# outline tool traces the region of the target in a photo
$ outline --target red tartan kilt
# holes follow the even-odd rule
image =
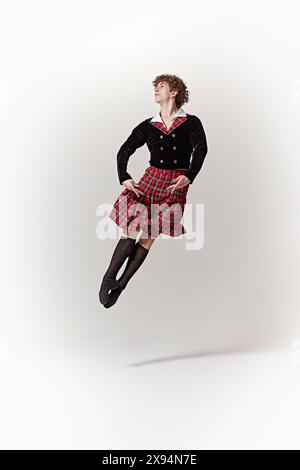
[[[166,191],[167,187],[172,184],[173,180],[179,175],[183,174],[183,170],[161,169],[151,165],[146,168],[143,175],[138,182],[139,188],[143,193],[139,198],[134,192],[126,188],[121,193],[116,200],[109,215],[114,222],[123,229],[126,228],[134,231],[138,231],[142,230],[147,233],[153,238],[157,237],[161,232],[174,238],[187,232],[181,222],[186,203],[186,198],[189,188],[189,184],[174,191]]]

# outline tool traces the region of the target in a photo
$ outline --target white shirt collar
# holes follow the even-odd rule
[[[173,117],[172,120],[176,119],[178,117],[186,117],[186,112],[182,109],[184,108],[180,108]],[[160,115],[160,112],[158,112],[158,113],[154,115],[150,122],[162,122],[160,123],[164,124]]]

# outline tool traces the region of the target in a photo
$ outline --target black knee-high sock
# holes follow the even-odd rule
[[[120,287],[116,280],[116,276],[119,270],[123,264],[126,258],[130,256],[135,250],[136,239],[125,236],[122,236],[119,240],[116,246],[111,259],[109,266],[103,277],[99,292],[99,299],[102,304],[108,303],[109,297],[109,291]]]
[[[134,252],[131,255],[128,260],[124,271],[121,276],[117,281],[120,285],[122,290],[124,290],[128,283],[131,278],[140,267],[144,261],[150,250],[146,248],[138,241],[137,241]]]
[[[119,240],[115,248],[109,265],[103,277],[105,279],[116,279],[117,274],[124,262],[126,258],[131,256],[135,251],[136,238],[124,237],[122,236]]]
[[[129,280],[141,265],[144,260],[150,251],[147,249],[138,242],[137,242],[135,246],[135,250],[130,256],[123,272],[119,279],[116,280],[118,286],[109,293],[107,302],[103,305],[108,308],[115,304],[119,296],[123,290],[126,286]]]

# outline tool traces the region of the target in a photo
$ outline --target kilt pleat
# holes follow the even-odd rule
[[[165,189],[173,183],[173,179],[184,173],[181,170],[163,169],[150,165],[146,169],[144,173],[138,182],[139,188],[144,194],[139,197],[132,191],[126,188],[122,191],[115,201],[109,216],[119,227],[137,231],[142,230],[147,233],[153,238],[158,237],[161,233],[174,237],[179,236],[187,232],[181,221],[184,211],[186,203],[186,199],[189,188],[189,184],[181,188],[176,189],[172,192]]]

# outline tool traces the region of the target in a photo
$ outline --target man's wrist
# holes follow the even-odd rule
[[[122,186],[123,182],[128,181],[126,180],[131,180],[133,179],[130,174],[126,174],[128,175],[122,175],[124,176],[120,178],[119,181]]]

